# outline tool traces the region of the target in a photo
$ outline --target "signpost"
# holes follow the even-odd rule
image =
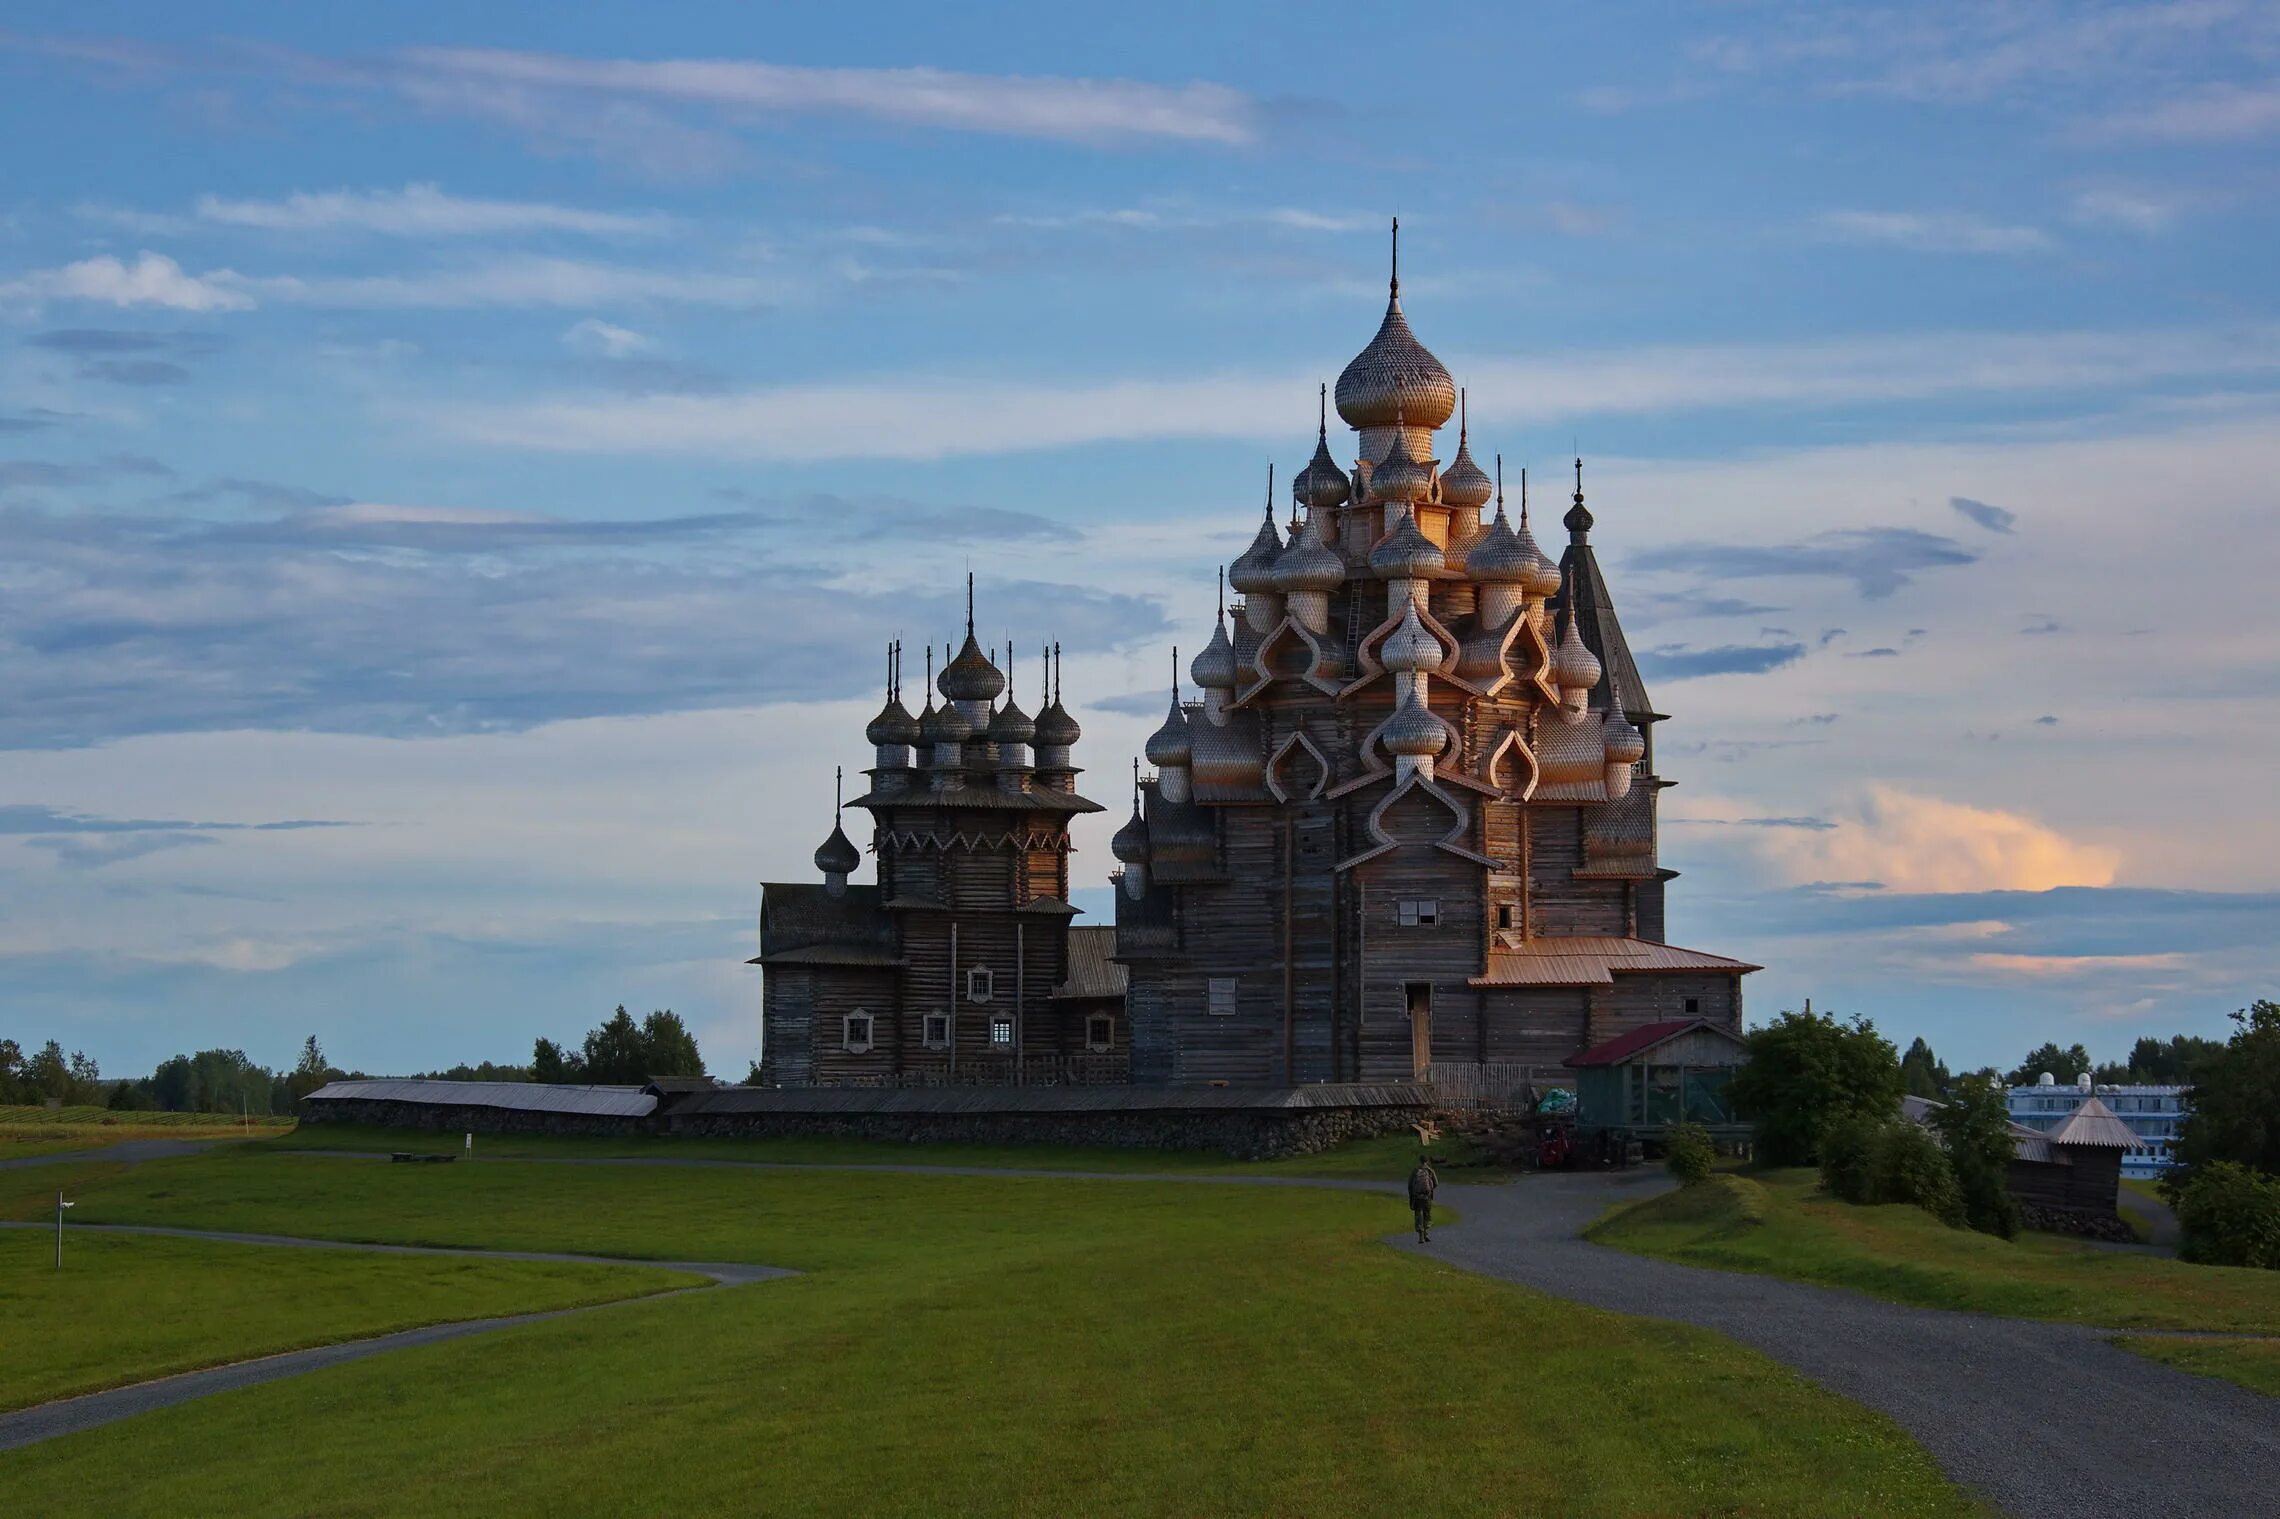
[[[59,1189],[57,1196],[56,1209],[56,1268],[61,1269],[63,1261],[63,1236],[64,1210],[76,1204],[66,1201],[63,1191]]]

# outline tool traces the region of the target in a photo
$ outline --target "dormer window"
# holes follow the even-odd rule
[[[987,967],[977,966],[966,971],[966,994],[969,1002],[986,1003],[992,1000],[994,993],[994,973]]]

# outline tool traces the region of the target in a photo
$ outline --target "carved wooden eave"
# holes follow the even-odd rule
[[[1264,784],[1278,802],[1289,803],[1293,797],[1282,782],[1281,773],[1286,762],[1293,754],[1302,753],[1312,757],[1316,768],[1312,786],[1302,794],[1305,801],[1322,799],[1335,767],[1302,726],[1293,730],[1266,761],[1264,772]]]
[[[1502,863],[1459,842],[1471,830],[1473,819],[1470,810],[1443,791],[1435,781],[1413,774],[1390,790],[1365,818],[1365,827],[1374,844],[1336,864],[1335,869],[1341,873],[1399,848],[1401,842],[1385,833],[1382,820],[1395,803],[1415,790],[1438,802],[1451,813],[1455,821],[1448,833],[1434,843],[1433,847],[1492,869],[1502,869]]]
[[[1234,707],[1246,706],[1278,680],[1293,679],[1300,680],[1327,695],[1336,696],[1342,688],[1341,670],[1343,663],[1342,651],[1324,644],[1322,637],[1287,615],[1260,642],[1254,660],[1251,684],[1239,690],[1229,703]],[[1312,657],[1308,668],[1294,675],[1280,675],[1273,669],[1273,653],[1287,640],[1301,643]]]

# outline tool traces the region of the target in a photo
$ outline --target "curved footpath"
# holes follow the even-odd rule
[[[1793,1368],[1823,1387],[1890,1416],[1921,1443],[1950,1477],[1981,1492],[2008,1513],[2049,1518],[2143,1512],[2220,1516],[2273,1513],[2280,1484],[2280,1403],[2227,1382],[2195,1376],[2131,1354],[2109,1343],[2113,1329],[1909,1307],[1841,1290],[1687,1266],[1591,1244],[1579,1233],[1613,1203],[1649,1195],[1668,1183],[1660,1175],[1554,1175],[1503,1186],[1443,1186],[1442,1197],[1464,1220],[1421,1247],[1407,1234],[1389,1240],[1399,1248],[1595,1307],[1688,1323],[1726,1334]]]
[[[297,1375],[381,1353],[706,1289],[684,1288],[577,1307],[424,1326],[373,1337],[281,1353],[46,1403],[0,1416],[0,1452],[92,1428],[190,1400]],[[244,1245],[534,1262],[592,1264],[669,1270],[705,1276],[720,1286],[738,1286],[797,1274],[787,1269],[741,1263],[656,1261],[541,1252],[477,1250],[346,1242],[271,1235],[165,1227],[91,1224],[70,1226],[70,1232],[148,1235]],[[48,1231],[52,1224],[0,1222],[0,1228]]]

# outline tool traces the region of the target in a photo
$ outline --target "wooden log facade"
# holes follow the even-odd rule
[[[1240,596],[1189,669],[1202,700],[1183,700],[1176,655],[1167,719],[1146,746],[1154,776],[1135,776],[1132,818],[1118,831],[1114,929],[1070,929],[1068,819],[1098,808],[1075,792],[1077,727],[1061,702],[1056,673],[1035,721],[1020,710],[990,654],[968,634],[913,715],[901,703],[899,653],[890,656],[888,703],[867,731],[878,757],[858,806],[871,812],[877,885],[850,885],[861,854],[837,827],[815,858],[824,882],[763,888],[764,1081],[783,1086],[1076,1083],[1251,1087],[1426,1081],[1483,1089],[1650,1024],[1697,1019],[1738,1031],[1746,963],[1664,943],[1666,882],[1656,855],[1657,723],[1592,550],[1579,461],[1566,550],[1555,565],[1535,544],[1523,481],[1517,529],[1464,432],[1446,469],[1432,449],[1461,400],[1446,371],[1409,331],[1395,282],[1383,325],[1337,382],[1337,411],[1358,437],[1350,475],[1330,453],[1326,395],[1313,457],[1293,480],[1289,529],[1277,528],[1271,474],[1266,516],[1226,580]]]
[[[1292,481],[1292,519],[1278,530],[1274,503],[1226,580],[1240,595],[1189,670],[1202,699],[1183,700],[1176,665],[1167,718],[1147,746],[1155,776],[1136,782],[1132,817],[1118,834],[1118,957],[1126,966],[1135,1081],[1246,1086],[1439,1078],[1461,1086],[1458,1068],[1547,1067],[1635,1028],[1690,1018],[1739,1031],[1745,963],[1664,943],[1666,871],[1657,862],[1653,711],[1592,550],[1580,465],[1557,566],[1535,544],[1523,487],[1518,529],[1462,430],[1447,468],[1433,457],[1433,439],[1461,402],[1447,372],[1409,331],[1395,284],[1380,332],[1338,379],[1336,409],[1359,436],[1349,474],[1331,455],[1326,403],[1314,456]]]

